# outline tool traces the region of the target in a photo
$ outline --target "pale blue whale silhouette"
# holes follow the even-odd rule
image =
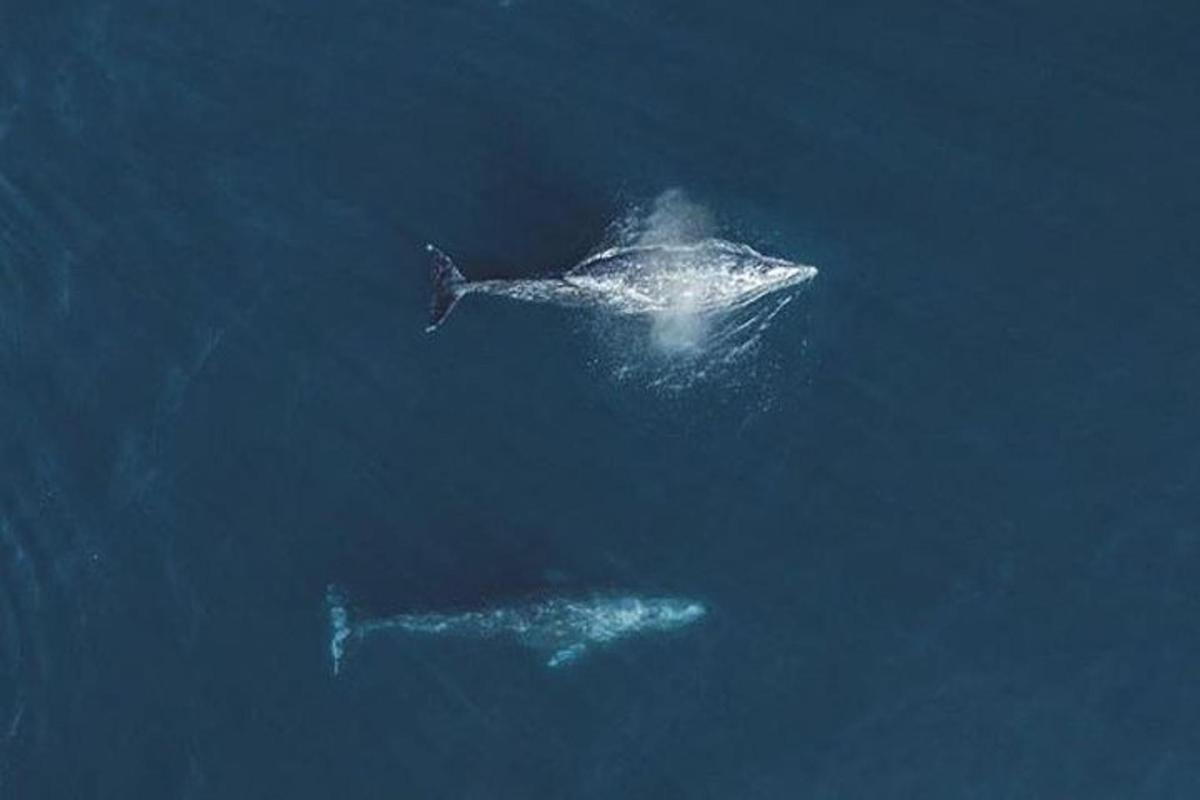
[[[548,667],[559,667],[576,661],[592,649],[631,637],[680,629],[700,620],[708,612],[704,605],[693,600],[671,597],[642,597],[631,595],[599,595],[583,598],[553,598],[517,606],[449,613],[415,613],[353,621],[343,595],[336,587],[330,586],[326,596],[330,627],[330,654],[334,675],[338,674],[349,645],[371,634],[387,632],[417,636],[445,636],[475,639],[509,639],[544,655]]]

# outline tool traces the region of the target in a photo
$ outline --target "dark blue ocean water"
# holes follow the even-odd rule
[[[1190,3],[977,2],[621,2],[598,0],[0,2],[0,798],[1185,798],[1200,795],[1200,155],[1200,15]],[[573,311],[470,297],[433,337],[423,333],[429,289],[423,243],[438,241],[472,277],[525,276],[576,262],[622,220],[674,188],[705,210],[719,234],[821,268],[820,277],[774,318],[751,358],[682,387],[656,385],[646,351]],[[332,582],[370,613],[499,605],[532,596],[614,589],[702,597],[712,613],[685,635],[625,643],[561,671],[502,643],[377,640],[333,680],[323,594]]]

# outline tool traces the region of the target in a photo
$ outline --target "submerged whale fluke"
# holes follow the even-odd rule
[[[462,294],[466,279],[447,255],[432,244],[426,244],[426,250],[433,258],[432,271],[433,294],[430,307],[430,323],[425,330],[431,332],[437,328],[449,313]]]
[[[336,586],[331,584],[326,589],[326,603],[330,629],[330,652],[332,671],[335,676],[339,673],[341,662],[344,655],[346,641],[353,632],[343,593]]]

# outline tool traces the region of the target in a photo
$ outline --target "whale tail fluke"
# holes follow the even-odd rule
[[[341,663],[345,653],[346,641],[354,632],[344,594],[337,586],[331,584],[326,589],[326,604],[330,630],[330,652],[332,672],[335,677],[339,674]]]
[[[448,256],[432,244],[427,244],[426,249],[433,259],[432,270],[433,294],[430,307],[430,323],[425,330],[430,333],[439,326],[464,292],[467,281]]]

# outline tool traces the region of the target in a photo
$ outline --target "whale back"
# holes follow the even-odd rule
[[[684,244],[629,245],[610,248],[589,257],[568,271],[567,276],[599,276],[641,271],[654,272],[662,271],[719,272],[734,273],[761,270],[786,262],[763,255],[747,245],[719,239],[708,239],[697,242]]]
[[[610,248],[587,259],[564,275],[564,281],[595,296],[605,297],[617,310],[631,313],[673,310],[707,311],[737,306],[780,288],[807,280],[817,272],[814,268],[763,255],[749,246],[718,239],[709,239],[689,244],[661,245],[640,245]]]

